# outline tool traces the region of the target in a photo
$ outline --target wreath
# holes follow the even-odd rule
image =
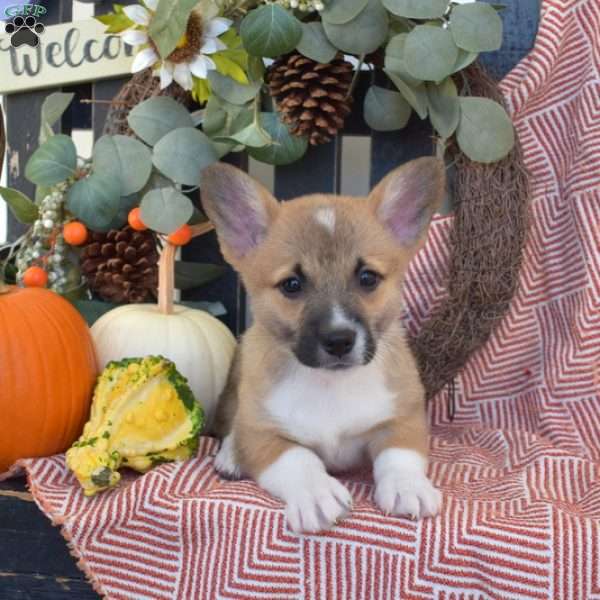
[[[503,314],[514,291],[525,236],[527,184],[511,121],[501,103],[501,96],[475,63],[479,53],[499,49],[502,39],[501,5],[452,0],[141,0],[139,4],[114,6],[114,12],[96,17],[133,49],[133,83],[143,90],[133,106],[112,106],[112,116],[121,113],[124,125],[97,140],[90,158],[79,157],[71,137],[53,134],[52,127],[72,100],[72,94],[51,94],[42,106],[40,144],[27,163],[25,176],[37,186],[35,200],[7,187],[0,190],[16,217],[32,227],[18,240],[2,249],[4,260],[0,277],[26,285],[45,285],[71,298],[97,297],[114,302],[140,302],[156,296],[158,245],[165,238],[182,245],[191,239],[192,228],[205,220],[188,195],[199,187],[202,168],[232,152],[246,152],[255,159],[278,166],[298,161],[311,145],[327,143],[342,130],[353,101],[354,88],[361,72],[371,72],[371,83],[364,97],[363,113],[366,123],[375,131],[402,130],[413,112],[432,123],[440,155],[449,151],[457,167],[458,203],[454,230],[449,295],[418,334],[413,332],[413,344],[430,394],[450,380]],[[194,287],[221,275],[217,266],[178,262],[176,288]],[[507,226],[493,229],[501,251],[490,265],[489,252],[469,233],[490,224],[490,210],[494,219],[504,213]]]

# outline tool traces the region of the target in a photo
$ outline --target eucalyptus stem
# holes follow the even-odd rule
[[[361,71],[363,66],[366,55],[364,53],[359,56],[359,61],[348,91],[344,99],[350,98],[353,93]]]

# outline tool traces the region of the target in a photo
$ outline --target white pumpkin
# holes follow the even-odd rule
[[[110,361],[130,357],[141,357],[149,355],[161,355],[173,361],[181,374],[186,377],[195,396],[205,410],[205,430],[209,429],[213,421],[218,398],[224,387],[236,345],[235,338],[226,326],[207,312],[172,304],[175,247],[167,243],[161,257],[159,267],[159,304],[133,304],[119,307],[104,314],[91,328],[100,369]]]

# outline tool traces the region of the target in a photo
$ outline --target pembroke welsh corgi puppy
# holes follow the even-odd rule
[[[217,411],[216,433],[224,439],[214,465],[224,477],[252,476],[264,489],[284,502],[289,527],[296,532],[314,532],[329,528],[349,510],[352,498],[346,487],[329,473],[345,471],[372,461],[377,505],[386,513],[417,518],[437,514],[442,496],[427,478],[428,433],[423,387],[400,320],[403,307],[403,281],[409,262],[426,237],[428,225],[445,192],[444,163],[434,158],[419,158],[393,171],[365,198],[314,194],[279,204],[266,189],[243,172],[224,163],[211,166],[202,172],[202,204],[215,226],[224,258],[240,273],[251,300],[253,324],[243,336]]]

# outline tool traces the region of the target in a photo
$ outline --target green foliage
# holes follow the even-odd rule
[[[383,7],[380,0],[368,0],[366,7],[354,18],[346,23],[336,24],[324,20],[323,24],[327,37],[335,47],[344,52],[361,55],[375,51],[384,43],[387,37],[389,25],[388,13]]]
[[[249,155],[258,160],[270,164],[279,166],[290,164],[298,160],[306,153],[308,146],[308,142],[306,138],[293,135],[290,132],[287,125],[282,122],[278,113],[261,113],[261,123],[263,128],[270,137],[270,143],[262,147],[249,149]]]
[[[193,127],[193,122],[187,109],[181,104],[172,98],[165,96],[158,96],[146,100],[134,107],[128,115],[128,124],[137,136],[147,143],[153,146],[167,134],[175,129],[183,127]]]
[[[330,0],[326,4],[325,9],[321,13],[322,21],[335,25],[340,25],[349,22],[361,13],[366,6],[369,0]]]
[[[26,166],[25,175],[33,184],[45,186],[52,186],[63,181],[74,175],[77,164],[77,155],[75,145],[69,136],[59,134],[48,138],[31,156]]]
[[[450,29],[456,45],[465,50],[472,52],[492,51],[499,49],[502,43],[503,25],[500,17],[491,5],[481,2],[475,2],[456,6],[452,10],[450,21]]]
[[[7,204],[15,218],[22,223],[27,224],[31,224],[39,217],[39,210],[35,203],[19,191],[11,188],[0,187],[0,196]]]
[[[299,21],[290,13],[277,4],[268,4],[252,10],[246,15],[241,24],[240,33],[245,48],[248,53],[255,56],[275,58],[294,49],[300,41],[302,34],[302,29]]]
[[[458,50],[449,31],[445,29],[428,25],[419,25],[410,32],[405,40],[404,51],[404,60],[409,74],[416,79],[432,81],[440,81],[452,72],[458,56]]]
[[[156,12],[151,21],[148,30],[151,38],[155,44],[161,57],[166,58],[175,49],[178,42],[184,33],[185,33],[190,14],[198,0],[160,0],[158,4]]]
[[[210,71],[208,76],[211,86],[212,92],[228,102],[237,105],[244,105],[255,98],[260,89],[260,83],[255,83],[246,85],[239,83],[230,77],[225,76],[215,71]]]
[[[461,115],[457,130],[457,141],[462,151],[472,160],[484,163],[492,163],[505,157],[510,151],[514,144],[514,129],[510,118],[502,107],[497,103],[486,98],[470,97],[459,98]]]
[[[393,14],[402,17],[417,19],[428,19],[439,18],[443,16],[447,8],[448,4],[448,0],[382,0],[385,7]]]
[[[123,5],[113,4],[114,12],[103,15],[96,16],[95,19],[107,26],[105,33],[112,34],[119,33],[135,25],[135,24],[123,11]]]
[[[439,84],[431,83],[426,84],[428,104],[429,108],[429,115],[432,125],[442,138],[449,138],[457,128],[460,116],[460,108],[456,86],[451,77],[449,77]]]
[[[83,222],[91,229],[97,231],[104,231],[109,229],[118,213],[120,205],[120,182],[118,178],[94,173],[74,183],[69,190],[67,196],[67,208],[74,216]]]
[[[401,76],[395,73],[386,70],[385,72],[397,88],[421,119],[425,119],[428,114],[428,108],[426,90],[424,84],[412,85]]]
[[[141,142],[131,137],[120,135],[113,136],[103,136],[95,143],[93,155],[93,164],[94,172],[102,175],[107,178],[117,178],[120,183],[120,196],[128,196],[142,189],[148,181],[152,168],[152,158],[150,150]]]
[[[365,120],[371,129],[378,131],[392,131],[405,127],[410,117],[412,111],[411,107],[400,93],[373,85],[369,89],[365,97],[364,104],[364,114]]]
[[[165,187],[163,188],[153,189],[145,194],[140,204],[141,214],[142,221],[149,227],[154,230],[165,234],[169,234],[176,230],[189,221],[193,214],[194,208],[191,200],[173,187]]]
[[[50,137],[54,134],[52,127],[62,116],[72,101],[75,93],[68,93],[56,92],[47,96],[42,104],[40,121],[41,120],[39,139],[39,143],[42,144]]]
[[[385,51],[385,69],[399,75],[407,84],[415,86],[420,84],[421,80],[413,77],[408,71],[406,66],[404,50],[408,33],[400,33],[390,39]]]
[[[159,171],[176,183],[193,186],[199,185],[201,170],[218,159],[217,154],[209,138],[203,133],[193,128],[183,127],[174,130],[167,134],[155,145],[152,159],[155,166]]]
[[[183,291],[193,289],[204,285],[221,277],[226,270],[223,266],[211,264],[193,262],[175,261],[175,288]]]
[[[325,33],[322,23],[316,22],[302,23],[302,37],[296,49],[305,56],[320,63],[329,63],[337,55],[337,50],[328,39]]]

